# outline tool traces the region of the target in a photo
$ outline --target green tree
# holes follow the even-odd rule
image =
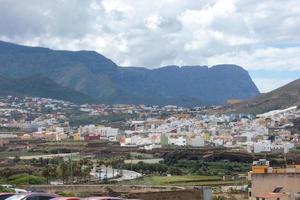
[[[17,155],[16,155],[13,160],[14,163],[16,164],[20,162],[21,160],[19,156]]]

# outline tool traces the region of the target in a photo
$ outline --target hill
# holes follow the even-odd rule
[[[262,94],[259,96],[253,99],[242,102],[242,103],[230,108],[232,109],[239,112],[252,113],[257,114],[267,112],[272,110],[283,109],[293,106],[300,106],[300,79],[298,79],[284,86],[272,91],[268,93]]]
[[[40,97],[49,98],[68,101],[76,103],[95,102],[92,98],[78,92],[61,86],[49,79],[38,75],[35,75],[30,77],[18,79],[11,79],[0,77],[0,96],[6,96],[10,95],[19,96],[27,96]]]
[[[191,106],[224,104],[227,99],[247,99],[257,96],[259,92],[246,70],[239,66],[235,65],[219,65],[211,67],[203,66],[168,66],[155,69],[152,70],[140,67],[121,67],[117,65],[109,59],[93,51],[59,51],[38,47],[30,47],[4,42],[0,42],[0,75],[14,79],[25,78],[37,74],[44,76],[60,85],[77,91],[85,94],[104,103],[113,104],[117,103],[136,104],[149,104],[164,105],[171,104],[187,106]]]

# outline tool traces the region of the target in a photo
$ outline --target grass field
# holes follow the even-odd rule
[[[239,184],[244,182],[234,181],[224,181],[223,182],[222,177],[214,176],[152,176],[148,177],[145,177],[138,179],[130,181],[124,182],[124,184],[135,185],[149,185],[174,186],[213,186],[224,185]]]

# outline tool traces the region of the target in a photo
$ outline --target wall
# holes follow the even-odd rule
[[[251,175],[252,187],[252,197],[254,197],[258,195],[267,194],[272,191],[277,187],[283,187],[282,193],[283,192],[290,192],[291,196],[291,199],[295,199],[295,193],[300,192],[300,173],[284,173],[280,174],[270,173],[266,173],[264,174],[253,174]]]
[[[209,199],[203,199],[203,191],[200,189],[187,188],[179,187],[162,187],[140,186],[129,186],[107,185],[59,185],[55,186],[47,185],[42,185],[38,186],[31,186],[30,188],[42,190],[51,193],[63,192],[80,193],[89,193],[94,196],[95,194],[100,195],[122,196],[122,197],[139,199],[148,200],[211,200]]]

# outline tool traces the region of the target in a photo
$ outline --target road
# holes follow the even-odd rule
[[[139,173],[134,171],[126,170],[122,170],[123,175],[120,177],[113,179],[114,180],[118,181],[131,180],[141,177],[142,177],[142,174]],[[102,167],[101,170],[101,172],[102,173],[95,172],[95,169],[92,170],[91,175],[99,179],[101,173],[101,180],[105,179],[106,175],[106,167]],[[110,179],[111,179],[118,176],[118,171],[117,169],[113,170],[112,168],[107,168],[107,178]],[[114,171],[114,175],[113,173]]]
[[[46,159],[57,157],[64,157],[78,155],[80,154],[77,152],[75,153],[68,153],[52,154],[37,155],[27,156],[20,156],[20,159],[24,160],[37,159],[41,158]],[[9,157],[9,159],[14,159],[14,157]]]

